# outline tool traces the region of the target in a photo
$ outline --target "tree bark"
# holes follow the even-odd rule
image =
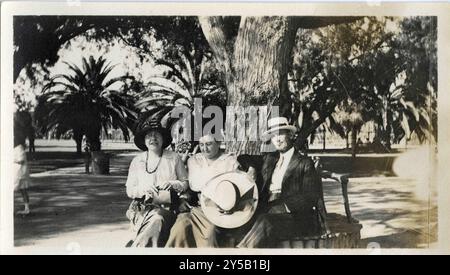
[[[226,34],[226,25],[223,17],[200,18],[201,25],[207,39],[221,67],[227,87],[227,97],[228,105],[235,107],[268,106],[269,110],[274,105],[279,105],[281,114],[286,116],[287,104],[289,97],[287,75],[290,65],[292,49],[294,45],[297,28],[290,17],[243,17],[240,22],[238,34],[231,46],[230,39]],[[261,143],[257,141],[241,140],[227,141],[227,150],[241,154],[259,155]],[[227,127],[238,127],[233,122],[227,121]],[[237,132],[244,129],[236,129]]]
[[[214,16],[212,17],[200,17],[199,21],[205,36],[218,62],[227,87],[227,94],[228,105],[234,107],[267,106],[269,111],[275,106],[279,106],[280,115],[291,117],[291,102],[287,77],[292,65],[292,50],[295,43],[296,34],[299,28],[315,28],[332,24],[356,21],[359,17],[242,17],[236,37],[230,37],[230,32],[226,17]],[[234,140],[226,143],[228,151],[235,152],[241,154],[260,155],[261,142]],[[227,121],[226,126],[235,125]],[[242,131],[242,129],[235,129],[235,131]]]

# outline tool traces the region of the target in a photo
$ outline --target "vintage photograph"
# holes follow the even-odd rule
[[[292,251],[302,249],[438,249],[439,210],[437,162],[439,150],[438,101],[441,95],[438,80],[438,53],[441,49],[438,45],[439,16],[435,15],[387,15],[360,12],[338,15],[278,15],[266,10],[266,15],[250,15],[224,11],[221,16],[204,10],[197,15],[153,13],[137,15],[126,12],[96,15],[70,12],[78,7],[72,5],[57,12],[12,15],[10,70],[1,72],[9,75],[11,91],[2,89],[2,106],[8,103],[10,124],[13,128],[7,150],[4,142],[7,137],[2,131],[2,161],[10,160],[7,180],[1,186],[11,193],[10,207],[12,247],[26,252],[41,248],[54,249],[59,253],[82,252],[87,249],[122,249],[155,248],[171,251],[186,248],[225,248],[250,252],[257,249],[279,249]],[[4,29],[10,27],[2,24],[2,47],[6,44]],[[106,7],[109,3],[101,3],[96,8]]]

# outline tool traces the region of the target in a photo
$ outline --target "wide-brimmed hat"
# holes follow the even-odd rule
[[[136,128],[134,135],[134,142],[137,147],[143,151],[147,151],[148,149],[146,145],[145,144],[145,138],[147,134],[151,131],[157,131],[162,135],[163,139],[163,145],[162,147],[163,149],[167,147],[172,143],[172,139],[171,132],[167,129],[163,127],[159,121],[153,119],[151,120],[141,121]]]
[[[249,222],[255,213],[258,202],[258,190],[255,182],[244,172],[228,172],[218,175],[209,181],[201,192],[200,203],[203,211],[210,222],[219,227],[228,229],[237,228]]]
[[[267,131],[263,133],[262,137],[264,140],[268,140],[275,134],[282,130],[288,130],[294,133],[297,132],[297,128],[294,126],[289,124],[289,122],[287,118],[283,117],[276,117],[278,118],[273,118],[269,120],[268,121],[268,127]]]

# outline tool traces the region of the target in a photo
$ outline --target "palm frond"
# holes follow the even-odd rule
[[[165,78],[159,77],[154,77],[149,80],[147,87],[150,90],[166,90],[170,91],[175,94],[180,94],[187,98],[192,100],[192,97],[188,90],[187,90],[176,83],[172,81]]]

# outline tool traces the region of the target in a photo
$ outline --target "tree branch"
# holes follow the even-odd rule
[[[219,64],[224,67],[224,72],[229,72],[231,68],[231,60],[232,52],[227,45],[226,27],[224,19],[222,16],[212,16],[210,17],[199,17],[199,21],[204,34],[211,48],[214,53],[215,58],[219,61]]]
[[[293,20],[294,23],[297,28],[309,29],[316,28],[324,27],[330,25],[347,23],[351,23],[358,20],[359,20],[365,17],[357,16],[300,16],[298,17],[294,17]]]

